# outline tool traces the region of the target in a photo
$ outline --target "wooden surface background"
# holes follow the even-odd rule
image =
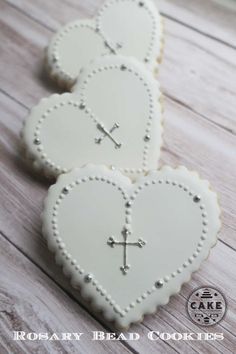
[[[111,331],[101,319],[92,315],[54,262],[53,256],[48,250],[41,234],[40,214],[49,183],[34,176],[26,167],[20,153],[19,132],[29,109],[43,97],[59,90],[48,78],[43,67],[44,49],[55,30],[68,21],[94,15],[103,0],[0,0],[0,146],[0,348],[0,353],[112,353],[236,353],[236,223],[235,218],[236,194],[236,3],[232,0],[173,0],[159,1],[159,7],[165,21],[165,50],[159,77],[164,94],[165,118],[164,143],[161,162],[173,166],[181,164],[199,172],[203,178],[208,178],[219,195],[223,213],[223,225],[217,245],[212,251],[209,258],[188,284],[184,285],[180,293],[170,299],[170,303],[157,311],[156,315],[145,317],[142,324],[132,326],[130,330],[141,334],[141,340],[130,342],[92,342],[89,337],[92,330]],[[224,292],[228,305],[228,311],[223,321],[213,327],[198,327],[189,319],[185,309],[186,299],[194,288],[205,285],[215,286]],[[221,341],[150,341],[145,337],[149,330],[169,332],[223,332],[225,339]],[[83,341],[53,341],[12,341],[12,330],[20,330],[28,332],[85,332]]]

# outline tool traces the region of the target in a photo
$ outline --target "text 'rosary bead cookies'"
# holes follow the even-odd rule
[[[43,233],[47,240],[50,249],[55,252],[57,262],[63,266],[63,270],[71,279],[72,285],[81,288],[82,296],[92,301],[94,307],[101,310],[106,320],[115,322],[117,328],[127,328],[130,324],[141,320],[145,314],[154,313],[158,306],[168,303],[170,296],[179,292],[183,283],[189,281],[192,274],[208,256],[211,247],[215,245],[220,225],[220,212],[216,194],[211,190],[208,182],[200,179],[197,173],[191,172],[183,167],[176,169],[165,167],[163,169],[149,172],[147,176],[140,177],[136,183],[132,183],[130,179],[117,171],[111,171],[107,167],[90,165],[60,176],[56,184],[50,188],[44,207],[43,216]]]
[[[158,11],[153,1],[149,0],[137,1],[139,0],[110,0],[105,2],[99,10],[97,15],[94,19],[88,20],[77,20],[67,24],[58,31],[53,37],[48,47],[46,59],[49,72],[52,77],[57,80],[60,85],[69,88],[74,84],[82,68],[86,66],[92,60],[105,54],[119,54],[134,57],[144,63],[150,70],[154,71],[158,66],[162,53],[163,40],[162,31],[162,21]]]
[[[162,116],[160,100],[161,95],[158,83],[144,65],[134,59],[118,56],[108,56],[96,60],[84,70],[72,93],[55,94],[48,98],[42,99],[39,104],[32,109],[23,127],[22,135],[27,157],[32,161],[35,168],[43,171],[46,175],[55,176],[67,172],[73,168],[82,166],[90,162],[112,166],[121,170],[133,178],[150,169],[157,168],[162,138]]]

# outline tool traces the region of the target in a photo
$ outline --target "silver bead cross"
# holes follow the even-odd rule
[[[104,139],[107,136],[114,142],[115,146],[115,148],[121,148],[122,144],[116,141],[114,137],[110,134],[116,129],[119,128],[119,124],[117,123],[114,124],[112,128],[108,131],[104,126],[103,124],[99,123],[98,122],[97,127],[98,129],[103,132],[103,135],[98,138],[95,138],[95,143],[100,144]]]
[[[127,264],[127,246],[137,246],[141,248],[146,245],[146,241],[145,241],[140,238],[135,242],[129,242],[128,243],[127,238],[130,233],[130,231],[125,228],[122,233],[124,238],[124,241],[116,241],[113,236],[109,237],[107,243],[109,246],[113,248],[116,245],[120,245],[124,247],[123,250],[123,264],[120,268],[120,269],[125,276],[130,268],[130,266],[131,265]]]

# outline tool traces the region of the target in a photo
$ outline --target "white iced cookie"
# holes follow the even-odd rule
[[[157,167],[162,137],[162,117],[160,100],[161,96],[158,83],[144,65],[133,59],[120,56],[107,56],[99,59],[90,64],[83,72],[75,88],[76,92],[52,95],[51,97],[42,99],[39,104],[32,109],[24,125],[22,134],[27,156],[32,160],[35,167],[44,170],[45,174],[55,176],[91,162],[113,166],[133,177],[150,169]]]
[[[102,310],[104,317],[109,321],[114,321],[117,327],[126,328],[132,323],[142,320],[143,315],[155,312],[157,307],[168,303],[170,296],[179,292],[183,283],[189,281],[192,273],[198,269],[203,260],[207,258],[211,247],[215,245],[220,227],[220,212],[216,194],[210,189],[207,181],[201,180],[197,174],[189,171],[183,167],[176,169],[165,167],[159,171],[151,171],[146,177],[142,177],[134,184],[118,171],[112,171],[102,166],[89,165],[60,176],[56,184],[50,188],[42,216],[43,222],[43,233],[51,250],[55,252],[57,262],[63,266],[64,273],[70,276],[73,287],[80,287],[82,295],[87,299],[91,299],[94,307],[98,310]]]
[[[62,86],[71,87],[76,80],[81,69],[88,64],[91,60],[108,53],[119,54],[133,57],[145,63],[149,69],[154,70],[157,68],[157,61],[160,60],[162,52],[162,22],[158,11],[154,3],[150,0],[108,0],[103,5],[99,11],[97,16],[92,20],[79,20],[69,23],[58,31],[54,36],[48,47],[47,56],[47,63],[51,76],[57,80]]]

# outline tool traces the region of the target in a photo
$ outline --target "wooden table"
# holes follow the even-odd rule
[[[164,94],[165,118],[164,143],[161,162],[173,166],[181,164],[199,172],[202,177],[210,180],[214,189],[218,192],[223,213],[223,225],[217,245],[212,251],[209,258],[188,284],[184,285],[179,294],[171,298],[169,304],[159,309],[155,315],[145,317],[142,324],[132,326],[130,331],[140,333],[140,341],[107,341],[93,342],[90,338],[92,330],[113,331],[103,324],[102,318],[93,316],[57,266],[42,237],[40,217],[42,203],[50,182],[37,178],[27,168],[21,155],[19,134],[23,121],[31,107],[43,97],[59,90],[48,78],[43,67],[44,49],[55,30],[68,21],[94,15],[103,0],[40,0],[0,0],[0,80],[1,84],[0,93],[1,110],[0,119],[0,258],[1,265],[0,282],[0,353],[141,353],[231,353],[236,350],[235,330],[236,326],[236,223],[235,219],[236,197],[236,30],[236,5],[234,0],[165,0],[158,2],[165,21],[165,50],[159,77]],[[228,303],[228,311],[223,321],[213,327],[197,327],[189,318],[186,312],[186,299],[194,288],[204,285],[215,286],[223,291]],[[223,332],[225,339],[221,341],[149,341],[146,336],[150,330],[165,332]],[[84,332],[82,341],[12,341],[13,330],[32,332]]]

